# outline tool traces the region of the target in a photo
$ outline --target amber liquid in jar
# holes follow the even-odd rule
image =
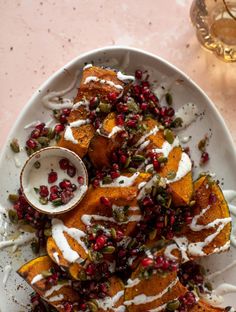
[[[192,5],[190,15],[191,15],[191,19],[196,29],[197,36],[201,44],[206,48],[210,50],[216,54],[224,60],[230,62],[236,61],[236,0],[225,1],[221,0],[195,0]]]

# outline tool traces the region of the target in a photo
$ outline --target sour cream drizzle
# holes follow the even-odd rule
[[[100,187],[127,187],[132,186],[134,182],[139,175],[141,173],[137,172],[135,173],[129,177],[125,176],[121,176],[115,179],[114,179],[112,183],[106,184],[102,182],[100,182]]]
[[[78,80],[78,77],[80,72],[78,70],[75,74],[74,78],[70,85],[66,88],[63,90],[57,91],[53,91],[49,93],[42,98],[42,103],[43,101],[44,106],[52,110],[56,110],[66,108],[72,108],[74,104],[72,100],[71,99],[67,99],[61,98],[65,95],[74,89]]]
[[[126,75],[122,73],[119,71],[117,73],[117,78],[122,81],[125,82],[128,80],[134,81],[135,79],[135,77],[131,75]]]
[[[65,259],[71,263],[76,262],[74,261],[82,262],[83,260],[78,253],[71,248],[64,234],[64,232],[65,232],[77,241],[86,252],[88,250],[87,249],[84,243],[81,239],[82,238],[86,235],[84,232],[78,229],[74,228],[69,228],[65,226],[61,220],[55,218],[53,219],[52,220],[52,236],[58,248],[59,248],[63,255],[64,259]]]
[[[122,290],[118,292],[112,297],[106,297],[103,299],[97,299],[96,301],[98,305],[98,307],[106,311],[109,310],[117,311],[115,307],[114,309],[114,305],[121,299],[124,294],[124,290]]]
[[[177,277],[176,279],[169,284],[165,289],[158,294],[153,296],[148,296],[144,294],[141,294],[136,296],[132,299],[124,302],[124,304],[128,306],[134,304],[134,305],[138,305],[152,302],[160,298],[173,288],[178,282],[179,281]]]
[[[37,274],[36,277],[35,275],[31,281],[31,285],[32,285],[45,278],[44,277],[42,274]]]
[[[91,82],[98,82],[102,84],[106,84],[119,90],[123,90],[123,87],[120,85],[116,84],[112,81],[98,78],[99,77],[94,76],[90,76],[85,79],[84,84],[87,84]]]

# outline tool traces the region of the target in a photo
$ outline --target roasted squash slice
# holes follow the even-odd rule
[[[81,231],[85,231],[87,226],[90,222],[94,224],[98,223],[103,224],[105,223],[112,227],[122,229],[127,236],[131,235],[138,221],[141,214],[137,204],[137,187],[140,182],[148,178],[150,174],[141,174],[134,183],[134,186],[128,187],[100,187],[95,189],[90,187],[86,195],[76,208],[60,217],[66,227],[80,229]],[[127,219],[131,218],[135,221],[126,222],[122,224],[118,224],[112,221],[112,209],[108,208],[101,204],[100,199],[103,196],[108,197],[111,203],[117,206],[125,206],[136,207],[136,210],[128,209]],[[47,243],[47,251],[52,260],[56,262],[55,256],[55,252],[57,252],[60,265],[68,267],[70,263],[64,259],[62,254],[52,237],[49,237]],[[83,248],[71,237],[66,232],[65,234],[68,242],[72,249],[76,251],[83,259],[86,259],[86,255]],[[99,215],[110,219],[104,220],[99,219]],[[91,216],[96,215],[97,221]]]
[[[43,256],[36,258],[25,264],[18,270],[18,274],[29,283],[29,284],[44,300],[48,302],[60,312],[66,311],[62,303],[66,301],[73,303],[79,300],[79,294],[73,290],[66,280],[64,284],[62,283],[55,286],[50,286],[46,283],[46,279],[44,278],[37,281],[37,277],[40,277],[40,274],[46,272],[50,269],[55,265],[53,261],[47,256]]]

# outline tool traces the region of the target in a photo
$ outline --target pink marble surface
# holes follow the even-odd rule
[[[234,121],[236,117],[236,64],[228,64],[224,63],[200,47],[189,19],[189,10],[192,0],[128,0],[124,1],[110,0],[40,0],[36,1],[24,0],[1,0],[0,5],[1,16],[0,23],[0,83],[1,87],[0,98],[0,148],[6,143],[6,136],[20,111],[37,87],[55,71],[80,53],[96,48],[111,45],[126,45],[141,48],[156,54],[171,62],[189,75],[210,97],[223,115],[236,143],[236,125]]]

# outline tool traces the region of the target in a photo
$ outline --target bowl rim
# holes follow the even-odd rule
[[[65,213],[75,208],[81,201],[84,197],[88,189],[88,174],[87,169],[82,159],[74,152],[66,148],[58,146],[50,146],[41,149],[35,152],[28,157],[23,166],[20,173],[20,187],[24,196],[26,200],[29,204],[31,206],[35,209],[41,213],[43,213],[49,215],[57,215]],[[87,190],[81,194],[80,198],[72,205],[68,205],[68,208],[60,211],[54,212],[55,211],[49,212],[48,210],[44,210],[39,208],[29,200],[24,190],[23,183],[23,178],[25,171],[31,160],[37,156],[37,155],[46,153],[50,150],[58,150],[72,155],[78,160],[82,167],[84,172],[85,178],[85,182],[87,183],[83,184],[87,187]]]

